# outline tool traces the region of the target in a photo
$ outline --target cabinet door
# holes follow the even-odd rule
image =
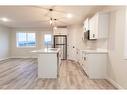
[[[78,56],[80,65],[82,64],[82,51],[79,50],[78,54],[79,52]]]
[[[89,30],[89,22],[88,17],[84,22],[84,30],[85,32]]]
[[[80,50],[78,49],[76,49],[76,61],[79,62],[80,62]]]
[[[99,30],[98,35],[98,39],[107,39],[108,38],[109,26],[109,14],[107,13],[100,13],[99,15],[98,28],[98,32]]]
[[[98,14],[95,15],[95,16],[91,18],[89,24],[90,22],[90,36],[89,34],[90,38],[91,39],[97,39],[98,37]]]
[[[84,65],[85,63],[86,58],[85,60],[86,56],[85,58],[85,53],[86,52],[82,51],[82,66],[85,71]]]
[[[85,71],[88,77],[89,77],[89,68],[88,64],[89,66],[88,61],[88,54],[85,54],[84,59],[84,65],[83,63],[84,69]]]
[[[87,75],[89,75],[88,72],[88,67],[87,64],[88,66],[87,61],[87,56],[86,52],[82,51],[82,64],[81,65]]]
[[[85,66],[89,66],[85,68],[88,68],[88,72],[89,78],[94,79],[105,79],[107,75],[107,61],[108,63],[107,59],[108,61],[107,54],[103,54],[99,53],[101,54],[97,53],[99,54],[88,54],[87,59],[87,65]]]

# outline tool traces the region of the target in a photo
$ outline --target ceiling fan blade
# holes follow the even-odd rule
[[[51,6],[52,7],[49,9],[53,9],[54,10],[56,6]]]
[[[22,22],[22,21],[18,23],[24,23],[26,24],[33,23],[39,23],[44,22],[42,23],[49,22],[49,20],[39,20],[37,21],[29,21],[23,22],[25,21]]]
[[[53,9],[53,11],[56,6],[52,5],[54,6],[50,6],[47,8],[39,6],[37,6],[37,7],[48,10]]]
[[[66,14],[67,12],[59,9],[59,5],[57,8],[57,5],[54,9],[55,12],[60,12],[58,13]]]
[[[65,24],[68,25],[68,24],[62,21],[59,20],[57,21]]]
[[[54,8],[57,6],[51,6],[48,8],[43,7],[39,6],[32,6],[32,7],[40,9],[43,9],[49,11],[49,9],[53,9],[54,12]]]
[[[53,10],[56,12],[60,12],[58,13],[66,14],[67,12],[55,9]]]
[[[50,9],[39,6],[30,6],[32,7],[40,9],[48,10]]]
[[[33,7],[41,9],[44,9],[49,11],[49,9],[53,9],[53,11],[58,12],[64,14],[67,12],[55,9],[56,6],[51,6],[50,8],[46,8],[39,6],[33,6]]]
[[[47,15],[51,12],[51,15],[52,13],[54,11],[54,8],[57,6],[51,6],[50,8],[46,8],[39,6],[32,6],[32,7],[40,9],[43,9],[48,11],[44,16],[49,16]],[[52,9],[53,9],[53,11],[51,11],[49,10]]]
[[[65,17],[59,17],[61,18],[56,18],[56,20],[65,19]]]
[[[47,15],[51,12],[49,11],[45,14],[43,15],[45,16],[49,16]]]

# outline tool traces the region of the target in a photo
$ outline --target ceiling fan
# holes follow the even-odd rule
[[[61,19],[64,19],[65,17],[64,16],[59,18],[55,18],[55,17],[53,17],[53,14],[56,14],[52,12],[57,12],[59,13],[65,15],[65,14],[68,14],[65,12],[64,11],[56,10],[56,9],[54,9],[55,8],[55,6],[52,7],[50,8],[44,8],[45,7],[33,6],[34,8],[44,9],[44,10],[47,10],[47,13],[42,16],[46,16],[50,18],[48,20],[45,20],[44,21],[43,20],[38,22],[49,22],[49,23],[51,27],[54,27],[55,29],[57,29],[57,27],[60,27],[58,24],[58,23],[63,23],[64,24],[63,28],[65,25],[67,25],[67,23],[65,23],[65,22],[61,21]],[[61,26],[62,27],[62,26]]]

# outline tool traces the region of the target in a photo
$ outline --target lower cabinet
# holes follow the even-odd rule
[[[82,67],[86,73],[89,78],[92,79],[106,79],[107,75],[107,64],[108,62],[107,53],[88,53],[82,52],[82,61],[80,63]]]
[[[38,78],[57,78],[58,76],[58,72],[59,68],[58,63],[58,55],[57,54],[59,53],[41,53],[43,54],[39,54],[38,57]]]

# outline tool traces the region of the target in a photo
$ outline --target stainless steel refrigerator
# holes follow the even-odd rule
[[[67,36],[65,35],[54,35],[54,48],[60,48],[61,52],[61,59],[67,59]]]

